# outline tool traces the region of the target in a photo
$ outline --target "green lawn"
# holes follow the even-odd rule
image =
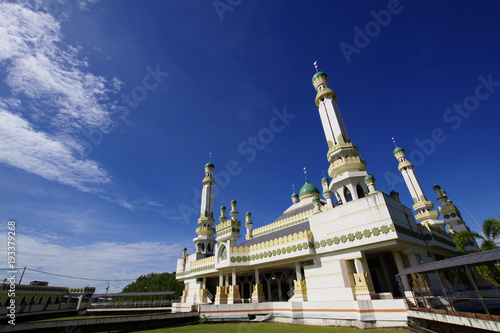
[[[274,323],[265,322],[263,323],[239,323],[213,324],[193,325],[171,328],[143,331],[140,332],[161,333],[168,333],[183,332],[187,333],[198,332],[214,332],[221,333],[225,332],[238,333],[263,333],[267,332],[278,333],[352,333],[361,331],[355,328],[331,327],[302,325],[297,325]],[[409,332],[401,329],[368,329],[370,330],[362,330],[367,333],[398,333]]]

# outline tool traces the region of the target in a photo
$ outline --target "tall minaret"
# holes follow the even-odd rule
[[[202,182],[203,188],[201,198],[200,217],[198,221],[199,226],[196,230],[198,237],[194,238],[193,241],[195,245],[202,255],[208,256],[213,255],[214,245],[217,240],[213,237],[216,231],[213,227],[215,221],[213,217],[214,195],[214,188],[215,182],[213,178],[214,166],[215,165],[210,162],[205,165],[205,177]]]
[[[418,181],[413,169],[414,167],[412,163],[406,159],[405,150],[400,147],[396,147],[393,152],[394,155],[399,162],[398,169],[402,174],[411,195],[414,202],[413,209],[417,212],[416,219],[421,222],[424,226],[430,230],[430,226],[438,227],[444,231],[445,225],[444,221],[438,220],[439,212],[433,210],[434,206],[432,202],[428,201]]]
[[[365,171],[367,167],[366,162],[358,156],[359,152],[358,148],[351,142],[339,108],[337,104],[337,95],[329,88],[328,77],[324,72],[318,72],[312,77],[312,82],[317,92],[315,102],[318,109],[326,138],[329,149],[327,156],[330,165],[328,173],[332,179],[330,186],[330,190],[334,193],[340,203],[344,203],[364,197],[364,193],[369,192],[363,179],[369,174]]]
[[[468,229],[465,223],[462,218],[461,214],[459,210],[447,196],[445,191],[441,189],[440,185],[434,185],[433,189],[437,195],[437,201],[444,207],[438,207],[446,222],[450,227],[452,227],[454,232],[458,232],[467,231]]]

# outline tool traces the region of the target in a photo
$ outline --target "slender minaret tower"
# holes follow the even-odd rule
[[[396,146],[393,152],[394,156],[399,162],[398,169],[402,174],[413,200],[414,204],[412,207],[418,214],[414,217],[423,224],[428,230],[432,226],[439,227],[443,232],[446,224],[442,221],[438,220],[439,214],[436,210],[433,210],[434,206],[432,202],[428,201],[418,181],[413,169],[414,167],[412,163],[406,159],[405,149]]]
[[[312,77],[312,82],[317,92],[315,102],[318,109],[329,149],[327,156],[330,166],[328,170],[328,174],[332,179],[330,186],[330,190],[334,193],[338,201],[344,203],[364,197],[364,193],[369,191],[363,179],[369,174],[365,171],[367,168],[366,162],[358,156],[359,152],[358,148],[351,142],[339,108],[337,104],[337,95],[329,87],[328,76],[323,72],[318,72]]]
[[[214,246],[216,241],[214,237],[215,231],[213,227],[215,221],[213,217],[214,193],[214,188],[215,182],[213,178],[214,165],[210,162],[205,165],[205,177],[202,182],[203,188],[201,198],[200,217],[198,221],[199,226],[196,230],[198,237],[192,239],[196,246],[197,252],[203,254],[201,255],[209,256],[213,255]]]
[[[461,214],[459,210],[447,196],[445,191],[441,189],[440,185],[434,185],[433,189],[436,193],[438,197],[437,196],[437,200],[443,207],[438,207],[445,220],[446,223],[452,228],[455,233],[458,232],[466,231],[468,230],[466,225],[462,218]]]

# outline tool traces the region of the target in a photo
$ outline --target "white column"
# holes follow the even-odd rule
[[[403,261],[400,253],[398,252],[393,252],[393,256],[398,270],[398,273],[402,272],[405,269]],[[406,275],[401,275],[400,277],[403,285],[404,291],[411,291],[411,287],[410,286],[409,281]]]
[[[219,286],[224,286],[224,277],[222,271],[220,271],[219,274]]]
[[[259,270],[258,268],[255,268],[255,283],[256,285],[260,283]]]
[[[236,279],[236,270],[234,267],[232,270],[232,283],[230,284],[235,285],[237,284]]]
[[[295,262],[295,267],[296,271],[297,281],[301,281],[303,279],[301,270],[301,266],[300,262]]]

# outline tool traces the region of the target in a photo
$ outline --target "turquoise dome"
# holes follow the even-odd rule
[[[375,181],[375,177],[372,175],[368,174],[368,175],[364,177],[364,182],[367,182],[371,180]]]
[[[315,73],[312,78],[312,81],[314,85],[314,80],[321,76],[326,76],[328,79],[328,75],[327,77],[326,73],[320,71],[320,72]]]
[[[210,168],[214,169],[214,164],[213,164],[210,162],[206,164],[205,167],[206,168]]]
[[[318,196],[320,195],[320,191],[313,185],[307,182],[306,182],[301,189],[299,193],[300,198],[301,197],[310,195],[313,196]]]
[[[393,154],[400,153],[398,152],[404,151],[402,152],[406,151],[404,149],[400,147],[396,147],[393,152]]]

